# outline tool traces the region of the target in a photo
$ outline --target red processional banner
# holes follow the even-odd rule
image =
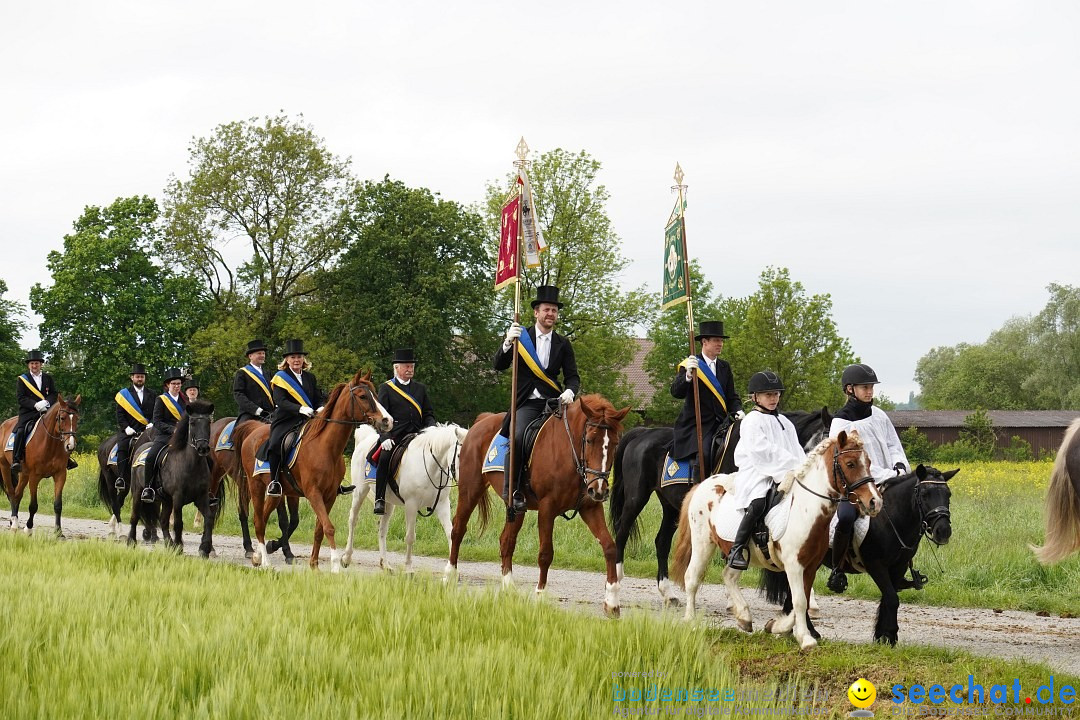
[[[519,269],[519,240],[521,228],[521,195],[516,193],[502,206],[500,224],[500,240],[495,282],[495,289],[500,289],[517,281]]]

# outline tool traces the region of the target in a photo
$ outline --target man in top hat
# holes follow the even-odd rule
[[[390,460],[393,446],[405,437],[436,424],[433,408],[424,384],[414,380],[416,358],[412,348],[402,348],[395,351],[393,362],[394,377],[382,384],[378,391],[378,401],[394,419],[391,431],[381,434],[376,475],[376,495],[373,514],[382,515],[385,511],[385,496],[389,475]],[[343,486],[341,491],[352,492],[352,486]]]
[[[18,419],[16,423],[12,464],[11,468],[13,472],[18,472],[24,459],[28,425],[45,413],[58,400],[53,378],[49,374],[42,372],[42,368],[44,357],[40,350],[30,350],[24,361],[29,371],[19,376],[16,381],[16,398],[19,409]]]
[[[200,387],[196,378],[192,377],[183,383],[182,388],[189,404],[198,398],[200,393]]]
[[[155,399],[145,387],[146,373],[144,365],[135,362],[129,375],[131,383],[128,387],[122,389],[115,395],[117,425],[119,433],[117,443],[117,478],[114,486],[119,492],[127,488],[127,479],[130,475],[130,446],[133,438],[152,427],[151,419],[154,409]]]
[[[279,364],[279,370],[272,378],[271,385],[275,408],[272,420],[267,456],[269,462],[271,480],[266,489],[266,496],[277,497],[283,493],[279,477],[281,462],[281,444],[286,435],[322,410],[326,397],[319,387],[316,377],[309,370],[310,366],[301,339],[291,339],[286,342],[283,361]]]
[[[146,459],[145,470],[146,481],[141,497],[141,502],[154,503],[159,488],[158,477],[160,455],[169,442],[176,428],[186,411],[187,397],[181,390],[183,375],[179,368],[168,368],[163,378],[164,392],[156,398],[152,417],[153,433],[151,449]]]
[[[526,427],[543,412],[547,400],[557,398],[563,405],[573,402],[581,386],[573,348],[568,339],[554,331],[562,304],[558,299],[559,289],[554,286],[537,286],[537,298],[531,302],[536,323],[526,329],[515,323],[508,328],[505,338],[494,359],[494,368],[501,372],[511,366],[513,343],[519,343],[517,366],[517,398],[514,446],[515,467],[509,467],[509,453],[505,472],[506,488],[510,488],[510,479],[513,475],[519,480],[513,484],[515,492],[509,501],[514,512],[524,512],[527,507],[520,470],[524,465],[520,450]],[[510,416],[508,412],[500,432],[506,438],[510,437]],[[562,384],[558,381],[561,373]]]
[[[688,357],[680,363],[671,387],[672,396],[684,400],[683,407],[674,425],[674,442],[671,455],[674,460],[694,459],[698,454],[694,398],[691,392],[693,375],[697,374],[703,444],[705,476],[712,475],[718,458],[713,457],[714,439],[723,432],[741,409],[741,400],[735,390],[732,372],[728,363],[718,357],[727,337],[722,321],[707,321],[699,323],[699,334],[694,337],[701,345],[701,353]],[[701,476],[695,473],[693,477],[695,481]]]
[[[263,368],[265,362],[267,349],[262,339],[255,339],[248,343],[246,352],[248,364],[238,370],[234,378],[233,387],[233,396],[238,408],[238,414],[234,428],[249,420],[256,420],[269,424],[274,408],[274,402],[269,380]]]

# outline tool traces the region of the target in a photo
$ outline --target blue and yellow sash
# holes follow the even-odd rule
[[[177,400],[175,400],[168,393],[164,393],[159,396],[164,402],[165,406],[178,422],[184,414],[184,410]]]
[[[144,426],[150,422],[142,413],[139,405],[128,389],[124,388],[116,394],[114,400],[122,408],[137,422]]]
[[[19,377],[29,390],[41,400],[45,400],[44,396],[33,381],[30,379],[29,374],[24,374],[19,376]]]
[[[525,352],[519,353],[527,366],[536,377],[546,383],[556,391],[560,393],[561,389],[547,374],[541,366],[536,348],[532,339],[524,329],[518,340],[520,348]]]
[[[271,381],[271,385],[283,388],[303,407],[313,408],[312,404],[303,388],[292,374],[288,373],[283,370],[279,370],[273,377]]]
[[[699,365],[697,369],[696,375],[712,393],[719,402],[726,413],[727,409],[726,403],[722,392],[719,387],[719,383],[715,375],[709,368],[707,363],[699,355]],[[679,365],[680,368],[686,368],[686,361],[684,360]]]
[[[392,379],[385,383],[393,390],[399,394],[409,402],[416,410],[422,420],[423,414],[420,407],[416,401],[409,395]]]
[[[252,365],[250,364],[242,368],[242,371],[248,374],[266,394],[273,404],[272,392],[264,377],[260,371]]]

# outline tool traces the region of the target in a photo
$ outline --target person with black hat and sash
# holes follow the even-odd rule
[[[238,370],[234,378],[233,387],[233,396],[238,409],[238,414],[234,428],[249,420],[256,420],[269,424],[274,408],[274,401],[269,381],[263,369],[266,357],[267,348],[263,340],[255,339],[248,343],[246,353],[249,363]]]
[[[701,343],[701,353],[686,358],[680,364],[670,389],[672,396],[684,400],[683,407],[674,425],[674,441],[671,455],[674,460],[704,460],[704,477],[713,474],[718,458],[713,457],[714,441],[727,427],[741,409],[741,401],[735,390],[733,375],[729,364],[718,357],[727,337],[722,321],[704,321],[699,324],[699,332],[694,339]],[[693,374],[697,374],[704,458],[698,458],[694,398],[691,391]],[[693,472],[692,476],[695,482],[701,475]]]
[[[130,475],[130,444],[134,438],[152,426],[151,419],[156,399],[145,389],[146,371],[144,365],[134,362],[129,375],[131,383],[127,388],[122,389],[115,395],[117,425],[119,433],[117,443],[117,477],[115,484],[117,491],[124,491],[127,486],[127,479]]]
[[[559,287],[543,285],[537,287],[537,298],[531,302],[536,323],[523,331],[522,325],[513,322],[506,332],[505,338],[494,359],[494,367],[498,372],[510,368],[513,356],[512,349],[515,342],[519,344],[517,359],[517,396],[514,447],[515,467],[511,467],[508,453],[505,474],[506,489],[511,488],[510,477],[515,477],[513,498],[509,499],[513,512],[526,512],[525,484],[520,472],[524,464],[521,448],[526,429],[530,423],[542,414],[548,400],[556,398],[564,405],[572,403],[580,389],[580,379],[572,346],[568,339],[554,331],[562,304],[559,300]],[[510,413],[507,414],[499,434],[510,439]],[[561,373],[562,384],[558,381]]]
[[[176,428],[186,411],[187,398],[181,391],[183,374],[179,368],[168,368],[163,378],[164,392],[156,398],[152,417],[153,435],[151,447],[145,462],[145,485],[140,498],[142,502],[151,503],[155,502],[158,488],[158,469],[160,455],[169,442]]]
[[[27,432],[29,425],[47,411],[56,402],[57,394],[53,378],[49,374],[42,372],[44,357],[40,350],[35,349],[28,352],[24,361],[29,371],[19,376],[16,381],[16,398],[19,409],[18,417],[15,427],[15,435],[11,471],[18,472],[24,459]],[[75,466],[70,461],[69,466]]]
[[[282,442],[287,435],[323,409],[326,397],[319,387],[317,379],[309,370],[310,366],[302,340],[292,339],[286,342],[282,362],[278,365],[279,369],[270,382],[275,405],[267,451],[271,479],[266,490],[266,496],[277,497],[283,493],[279,477],[281,462]]]
[[[188,403],[189,404],[198,398],[200,394],[200,387],[197,380],[193,377],[183,383],[182,388]]]
[[[392,360],[394,377],[382,384],[378,391],[378,400],[394,420],[392,429],[380,436],[376,477],[376,491],[374,514],[381,515],[385,513],[385,495],[389,477],[390,462],[393,446],[406,437],[436,424],[433,408],[427,393],[425,385],[414,379],[416,358],[412,348],[397,349]],[[342,492],[350,492],[354,489],[350,486],[342,486]]]

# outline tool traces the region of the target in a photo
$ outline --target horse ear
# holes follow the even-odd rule
[[[823,406],[821,410],[820,417],[827,430],[831,425],[833,417],[826,406]]]
[[[957,469],[949,471],[943,472],[942,477],[947,481],[949,480],[961,471],[958,467]]]
[[[921,463],[915,467],[915,473],[920,481],[925,480],[928,474],[926,467]]]
[[[614,420],[620,422],[625,418],[630,411],[632,407],[628,406],[616,412],[614,416]]]
[[[838,445],[838,447],[843,448],[847,443],[848,439],[848,435],[846,431],[842,430],[838,434],[836,438]]]
[[[589,420],[593,420],[596,418],[597,414],[589,404],[583,401],[578,403],[585,415]]]

